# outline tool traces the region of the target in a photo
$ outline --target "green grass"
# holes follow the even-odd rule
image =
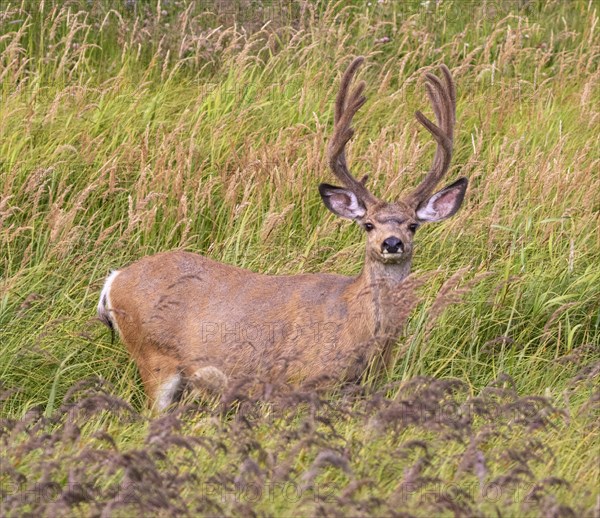
[[[482,397],[495,381],[509,375],[516,386],[494,420],[478,415],[462,440],[447,439],[448,423],[426,418],[396,430],[373,424],[378,415],[356,403],[355,416],[342,413],[345,403],[333,398],[332,428],[310,421],[320,438],[312,444],[297,428],[307,417],[301,408],[282,418],[264,409],[253,430],[240,431],[236,417],[216,417],[211,409],[179,416],[182,435],[223,442],[209,454],[196,445],[151,458],[159,476],[172,477],[176,466],[194,479],[181,481],[181,494],[164,498],[189,512],[291,514],[333,514],[345,508],[356,514],[404,510],[417,515],[464,513],[559,516],[598,514],[599,455],[597,391],[600,337],[600,91],[598,5],[591,1],[372,2],[306,3],[232,1],[218,14],[205,13],[206,3],[169,2],[157,10],[155,1],[1,4],[0,23],[0,381],[3,390],[0,433],[7,449],[0,463],[26,476],[26,483],[7,469],[0,472],[2,497],[24,495],[50,471],[59,490],[72,484],[71,466],[85,466],[81,450],[109,451],[93,434],[106,429],[123,453],[145,452],[152,424],[147,417],[122,418],[106,410],[80,423],[78,437],[23,453],[38,433],[60,434],[68,423],[64,395],[78,382],[96,376],[108,381],[110,394],[143,409],[143,389],[122,345],[95,318],[95,307],[106,272],[145,255],[163,250],[186,249],[257,271],[275,274],[326,271],[351,275],[360,272],[364,244],[360,229],[334,218],[321,204],[316,185],[332,180],[324,157],[332,122],[332,105],[341,72],[354,55],[366,55],[367,103],[357,115],[348,157],[357,177],[368,172],[374,193],[390,200],[420,180],[432,157],[432,142],[412,117],[415,110],[428,108],[422,84],[423,71],[444,61],[453,71],[458,89],[455,153],[448,179],[469,176],[470,185],[463,209],[450,221],[418,230],[414,271],[434,272],[398,346],[396,360],[385,380],[397,387],[386,391],[391,406],[419,376],[428,377],[433,387],[452,378],[464,383],[457,405]],[[252,476],[238,466],[254,458],[276,489],[253,500],[215,497],[234,478]],[[534,441],[545,445],[524,481],[512,484],[504,480],[497,500],[481,489],[522,463],[504,454],[520,448],[536,452]],[[531,412],[520,425],[506,403],[541,395],[554,410],[537,409],[552,423],[534,430]],[[59,509],[56,498],[41,498],[35,505],[23,499],[2,509],[16,514],[37,509],[95,514],[90,502]],[[312,464],[324,447],[348,458],[349,470],[334,464],[309,483]],[[123,483],[124,467],[104,471],[93,464],[100,474],[94,489],[106,504],[114,486]],[[488,470],[481,480],[460,462],[471,444],[485,454]],[[400,487],[410,468],[424,458],[421,476],[430,478],[430,485]],[[289,458],[292,475],[280,481],[265,467]],[[429,443],[429,457],[405,452],[403,444],[416,438]],[[472,497],[458,512],[430,495],[461,503],[460,487]],[[222,508],[195,506],[199,486]],[[297,500],[279,491],[285,481],[299,491]],[[570,486],[553,485],[550,476],[566,480]],[[447,298],[435,297],[446,281]],[[32,418],[38,408],[50,421]],[[241,445],[261,444],[249,454]],[[526,495],[538,484],[539,498]],[[368,495],[385,502],[377,508]]]

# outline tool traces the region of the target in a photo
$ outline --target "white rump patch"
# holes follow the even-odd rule
[[[116,321],[111,317],[112,305],[110,299],[110,291],[114,280],[121,271],[115,270],[110,273],[107,278],[101,292],[97,310],[97,313],[100,320],[110,327],[111,326],[118,331]]]

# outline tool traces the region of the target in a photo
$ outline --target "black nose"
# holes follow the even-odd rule
[[[403,250],[403,244],[401,240],[395,237],[390,237],[383,241],[382,247],[382,251],[386,251],[390,253],[396,253]]]

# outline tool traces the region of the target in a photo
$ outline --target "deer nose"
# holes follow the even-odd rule
[[[395,237],[390,237],[385,239],[382,245],[382,251],[390,253],[396,253],[403,250],[404,246],[401,240]]]

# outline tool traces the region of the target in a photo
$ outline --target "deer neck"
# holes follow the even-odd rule
[[[401,263],[393,264],[385,264],[371,258],[367,254],[362,272],[357,279],[365,289],[372,287],[374,296],[385,296],[391,293],[395,294],[398,288],[409,274],[411,267],[411,260],[409,259]]]
[[[402,298],[402,282],[410,273],[411,263],[410,259],[404,262],[396,264],[384,264],[371,258],[367,255],[362,272],[356,279],[355,284],[357,296],[357,301],[367,309],[370,330],[374,337],[395,335],[400,323],[396,317],[398,301]]]

